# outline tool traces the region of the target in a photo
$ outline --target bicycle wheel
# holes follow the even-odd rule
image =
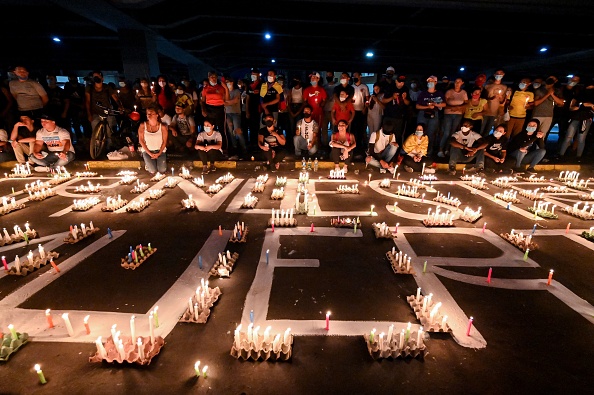
[[[100,123],[96,125],[91,137],[90,148],[90,155],[92,159],[98,159],[101,155],[105,147],[107,138],[107,127],[105,123]]]

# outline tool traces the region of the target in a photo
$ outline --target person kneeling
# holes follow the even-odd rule
[[[264,152],[267,162],[266,161],[267,166],[274,164],[274,171],[279,169],[280,163],[285,155],[286,154],[283,148],[286,143],[286,139],[283,133],[278,131],[275,124],[275,120],[273,114],[266,114],[263,119],[265,126],[260,129],[258,133],[258,145]]]
[[[427,156],[429,141],[428,136],[424,134],[424,129],[425,125],[423,123],[419,123],[416,127],[415,132],[407,137],[403,144],[403,149],[406,155],[404,157],[402,163],[406,172],[412,172],[416,171],[419,172],[423,171],[423,165],[427,166],[424,171],[430,174],[435,173],[435,169],[428,166],[431,164]]]
[[[293,139],[295,150],[295,155],[298,157],[302,156],[302,151],[306,150],[309,156],[313,155],[318,151],[317,143],[319,132],[319,125],[312,117],[312,107],[308,104],[306,104],[303,109],[303,118],[297,121],[295,135]]]
[[[385,119],[380,130],[371,133],[369,140],[366,162],[369,165],[380,168],[380,173],[385,173],[386,170],[393,174],[394,170],[394,162],[397,158],[397,154],[399,145],[396,141],[394,134],[394,123],[389,119]]]
[[[479,133],[472,131],[473,126],[473,122],[469,120],[464,120],[460,130],[454,133],[450,139],[450,143],[449,174],[456,175],[456,163],[469,163],[476,159],[475,166],[465,170],[471,172],[477,171],[481,174],[484,170],[484,150],[487,144]]]
[[[208,174],[210,170],[212,172],[216,171],[215,161],[223,159],[222,144],[222,134],[218,131],[214,130],[214,125],[210,120],[206,119],[203,123],[203,131],[198,134],[196,141],[195,148],[201,161],[202,161],[203,167],[202,174]]]

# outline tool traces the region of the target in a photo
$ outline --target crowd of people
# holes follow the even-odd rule
[[[294,74],[290,79],[272,69],[262,72],[254,67],[244,78],[225,77],[211,70],[200,84],[184,76],[177,81],[165,75],[131,81],[120,75],[117,83],[105,83],[102,71],[92,71],[82,84],[76,75],[70,75],[63,87],[58,84],[55,74],[47,74],[44,82],[29,78],[27,67],[19,66],[12,70],[0,93],[0,161],[15,160],[21,164],[28,162],[40,171],[67,164],[75,158],[75,149],[87,149],[91,134],[107,107],[119,110],[123,117],[130,116],[138,124],[132,139],[144,158],[146,170],[152,173],[166,169],[166,156],[197,157],[203,162],[203,174],[216,170],[215,162],[222,159],[241,160],[256,156],[265,160],[272,171],[286,158],[329,158],[346,172],[354,160],[361,160],[383,172],[392,172],[399,166],[409,172],[434,170],[436,162],[447,160],[449,173],[455,174],[457,163],[471,163],[468,172],[533,172],[540,161],[560,160],[572,152],[578,161],[592,149],[587,139],[594,112],[594,81],[582,83],[579,76],[570,76],[566,83],[553,76],[524,76],[515,83],[506,83],[504,70],[498,69],[491,77],[481,73],[472,81],[432,76],[420,80],[398,75],[391,66],[377,79],[358,72],[343,72],[335,78],[333,71]],[[557,147],[547,154],[547,137],[555,125],[559,131]],[[121,148],[122,142],[108,135],[108,151]],[[118,116],[109,116],[108,121],[113,130],[118,130]]]

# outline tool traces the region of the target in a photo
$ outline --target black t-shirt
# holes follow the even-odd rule
[[[485,148],[485,152],[493,156],[500,157],[502,156],[502,151],[506,151],[508,142],[508,140],[505,136],[501,136],[498,140],[493,134],[491,134],[484,138],[484,141],[487,142],[487,147]]]
[[[392,100],[385,104],[384,113],[384,117],[400,119],[404,118],[408,112],[408,106],[404,102],[402,96],[403,92],[408,94],[408,89],[404,87],[399,89],[394,87],[393,93],[389,96],[383,96],[386,98],[392,96]],[[398,93],[397,97],[393,97],[395,93]]]
[[[247,93],[249,97],[249,111],[252,113],[256,113],[259,111],[260,101],[260,97],[261,81],[257,81],[249,84]]]
[[[282,146],[278,141],[276,137],[274,136],[269,132],[267,127],[264,127],[259,130],[258,135],[262,135],[264,138],[264,142],[268,144],[268,145],[271,149],[278,150],[282,148]],[[278,131],[277,129],[277,133],[281,133]]]
[[[537,140],[544,140],[536,138],[538,132],[535,132],[530,135],[526,132],[528,131],[524,130],[511,139],[508,145],[508,151],[513,152],[521,148],[528,149],[532,147],[536,141],[538,146],[540,142]]]
[[[25,138],[36,137],[36,130],[31,131],[25,126],[19,126],[17,130],[17,136],[18,134],[17,140],[23,139]]]
[[[576,120],[583,121],[592,118],[593,112],[591,108],[580,105],[578,110],[570,113],[572,120]],[[594,88],[589,89],[585,89],[580,92],[575,98],[578,103],[577,104],[588,102],[586,103],[594,103]]]

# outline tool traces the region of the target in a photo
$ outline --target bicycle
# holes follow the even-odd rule
[[[134,134],[138,128],[138,122],[140,118],[140,114],[136,111],[130,112],[112,109],[101,105],[98,101],[96,105],[103,110],[103,114],[99,115],[100,121],[95,127],[92,134],[90,144],[90,155],[92,159],[97,159],[102,155],[106,145],[108,137],[112,138],[112,143],[118,146],[126,145],[131,146],[131,151],[133,151],[134,142],[130,139],[134,139]],[[108,116],[118,116],[120,115],[126,115],[125,117],[121,117],[117,124],[117,129],[113,130],[108,121]],[[119,144],[118,139],[125,139],[125,144]]]

